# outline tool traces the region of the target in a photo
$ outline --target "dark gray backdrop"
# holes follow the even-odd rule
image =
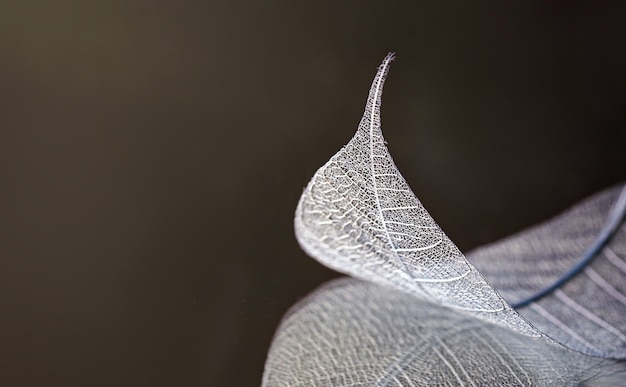
[[[358,123],[375,69],[388,51],[397,52],[383,97],[383,128],[396,162],[411,186],[450,237],[464,250],[496,239],[548,217],[598,189],[626,178],[626,32],[624,3],[549,2],[489,3],[344,1],[244,1],[33,1],[0,7],[0,384],[8,386],[258,386],[266,352],[278,320],[292,303],[335,274],[304,255],[293,238],[292,217],[300,193],[316,169],[350,139]]]

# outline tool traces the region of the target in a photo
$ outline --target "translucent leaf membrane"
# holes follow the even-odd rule
[[[363,117],[353,139],[318,170],[302,194],[296,211],[295,222],[296,237],[306,252],[327,266],[356,277],[393,287],[424,299],[456,309],[529,336],[541,335],[509,306],[483,278],[439,227],[414,194],[398,170],[385,144],[380,125],[380,109],[383,86],[393,55],[388,55],[379,68],[370,90]]]
[[[584,270],[551,294],[517,311],[543,332],[564,345],[590,355],[622,359],[626,359],[626,227],[624,223]],[[509,302],[514,303],[540,291],[551,284],[577,263],[605,225],[620,195],[621,187],[616,186],[595,195],[551,220],[493,244],[482,247],[467,255],[481,272]]]
[[[404,386],[449,385],[484,386],[575,386],[585,382],[591,385],[617,385],[626,376],[624,364],[605,359],[591,357],[565,348],[541,337],[532,338],[468,316],[445,307],[420,300],[404,292],[351,278],[344,278],[327,284],[293,307],[283,319],[272,343],[265,367],[263,386]]]

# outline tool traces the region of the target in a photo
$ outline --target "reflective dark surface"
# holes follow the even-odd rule
[[[388,51],[396,52],[383,99],[383,126],[388,144],[403,175],[440,225],[463,250],[491,241],[548,217],[593,192],[626,178],[626,69],[624,4],[544,4],[540,1],[514,5],[430,5],[407,1],[391,5],[379,2],[236,2],[62,1],[0,6],[0,306],[0,384],[14,386],[56,385],[71,386],[258,386],[266,353],[277,322],[290,305],[322,282],[337,275],[308,258],[297,246],[291,225],[299,194],[317,168],[349,140],[357,126],[376,67]]]

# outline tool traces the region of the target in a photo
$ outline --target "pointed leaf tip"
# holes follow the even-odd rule
[[[393,52],[389,52],[386,56],[384,60],[383,61],[382,65],[384,66],[388,66],[389,65],[391,61],[395,60],[395,53]]]

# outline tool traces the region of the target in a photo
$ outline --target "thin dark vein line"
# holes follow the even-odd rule
[[[594,242],[585,253],[580,261],[573,267],[557,280],[549,286],[529,297],[511,306],[516,309],[522,308],[549,295],[580,273],[604,248],[611,240],[622,223],[626,212],[626,184],[622,190],[609,216],[605,225]]]

